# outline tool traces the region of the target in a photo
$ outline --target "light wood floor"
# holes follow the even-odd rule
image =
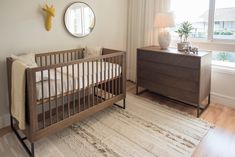
[[[215,124],[215,128],[210,130],[196,150],[193,156],[194,157],[235,157],[235,108],[232,108],[225,106],[217,104],[211,104],[209,108],[205,111],[201,117],[201,118],[206,120],[214,124]],[[169,101],[153,93],[149,92],[144,92],[139,96],[144,97],[150,99],[164,105],[186,112],[192,115],[196,115],[196,112],[195,108],[182,104],[174,103],[176,102]],[[133,93],[135,93],[135,84],[130,82],[127,82],[127,91]],[[9,128],[5,128],[5,133],[9,131]],[[0,134],[0,138],[2,135],[4,134]]]
[[[209,108],[201,115],[201,118],[206,120],[214,124],[215,124],[215,128],[210,130],[196,150],[193,156],[194,157],[235,157],[235,108],[231,108],[223,105],[217,104],[211,104]],[[196,109],[192,107],[183,104],[179,104],[171,101],[169,101],[153,93],[147,91],[147,92],[142,93],[140,96],[151,99],[152,100],[168,106],[188,113],[192,115],[196,115]],[[127,82],[127,91],[133,93],[135,93],[135,84],[130,82]]]

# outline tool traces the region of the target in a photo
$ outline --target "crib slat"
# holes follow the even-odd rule
[[[112,89],[111,87],[112,93],[112,99],[114,96],[114,73],[113,75],[114,69],[114,58],[112,56],[111,60],[112,66],[111,74],[112,72],[111,76],[112,74],[111,78],[112,76]]]
[[[98,81],[99,83],[98,78],[98,73],[99,75],[98,68],[98,60],[96,60],[96,89],[95,87],[96,91],[96,100],[98,103],[98,84],[99,86]]]
[[[63,81],[64,83],[63,78],[63,67],[61,67],[61,87],[62,101],[62,117],[64,120],[64,88]]]
[[[41,89],[42,99],[41,97],[42,103],[42,107],[43,121],[43,128],[45,128],[45,115],[44,102],[44,86],[43,82],[44,84],[43,77],[43,70],[41,70]]]
[[[45,56],[45,66],[49,65],[48,64],[48,56]]]
[[[59,63],[61,63],[61,54],[59,54]]]
[[[103,91],[102,93],[103,89],[103,78],[102,74],[103,76],[102,69],[102,58],[100,61],[100,76],[101,88],[100,92],[101,102],[103,102],[103,98],[102,100],[103,96]]]
[[[78,58],[78,55],[79,51],[77,49],[75,52],[75,60],[79,59]]]
[[[78,93],[78,114],[80,111],[80,104],[81,106],[80,101],[80,65],[78,62],[77,67],[77,75],[78,81],[77,85],[78,83],[77,87],[78,85],[78,91],[77,89]]]
[[[84,62],[81,64],[84,65],[82,67],[83,81],[82,79],[83,89],[83,105],[82,112],[84,110],[86,102],[85,104],[85,95],[86,97],[85,92],[85,71]]]
[[[104,98],[106,101],[106,73],[107,69],[106,68],[106,62],[107,64],[105,57],[104,60]]]
[[[87,94],[88,100],[88,108],[90,108],[90,90],[89,86],[90,88],[89,84],[90,84],[89,78],[90,76],[89,75],[90,71],[89,73],[90,68],[89,70],[90,66],[89,67],[90,62],[88,60],[87,65],[87,88],[88,92],[87,90],[88,96]]]
[[[119,91],[118,95],[119,94],[120,96],[121,92],[121,76],[120,78],[121,72],[121,58],[122,60],[121,56],[117,57],[119,58],[119,65],[118,63],[119,67],[118,65],[119,69],[118,67],[119,71],[118,73],[119,75],[118,79],[119,77],[118,81],[119,79],[119,89],[118,87]]]
[[[69,53],[67,53],[67,62],[69,62]]]
[[[56,54],[54,54],[54,64],[57,64]]]
[[[66,68],[67,66],[67,103],[68,113],[69,118],[70,116],[70,94],[69,81],[69,67],[67,64]],[[67,52],[67,54],[68,54],[68,53]]]
[[[108,99],[110,99],[110,92],[111,94],[110,87],[111,86],[110,79],[110,62],[111,62],[109,57],[108,62]]]
[[[50,126],[52,123],[52,116],[51,103],[51,81],[50,76],[51,78],[50,73],[50,69],[48,69],[48,85],[49,99],[49,107],[50,121]]]
[[[73,85],[73,114],[75,114],[75,76],[74,67],[74,63],[72,66],[72,71]]]
[[[56,122],[58,122],[58,115],[59,117],[58,112],[58,101],[57,88],[57,70],[55,67],[55,97],[56,111]]]
[[[40,58],[40,66],[44,66],[42,64],[42,55]]]
[[[117,87],[117,82],[118,84],[117,80],[118,82],[117,77],[117,67],[118,61],[116,56],[115,59],[115,96],[117,96],[118,88]]]
[[[50,55],[50,65],[52,65],[52,55]]]
[[[95,93],[94,88],[94,61],[92,61],[92,106],[94,106],[94,93],[95,95],[94,91]]]

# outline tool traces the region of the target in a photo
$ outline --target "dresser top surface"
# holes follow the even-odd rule
[[[187,54],[183,52],[181,52],[174,48],[169,48],[166,50],[161,50],[160,47],[156,46],[150,46],[146,47],[138,48],[138,50],[151,51],[153,52],[164,53],[174,54],[187,56],[198,57],[202,57],[209,54],[209,51],[199,51],[198,54],[192,54],[194,53]]]

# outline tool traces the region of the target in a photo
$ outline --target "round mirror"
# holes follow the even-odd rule
[[[93,11],[90,6],[85,3],[81,2],[75,2],[68,7],[65,13],[64,19],[65,25],[70,34],[71,34],[76,37],[80,37],[78,38],[84,37],[90,34],[94,28],[95,24],[95,16]]]

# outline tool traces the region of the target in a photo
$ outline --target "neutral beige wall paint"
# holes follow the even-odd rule
[[[102,46],[115,49],[126,50],[127,19],[127,4],[128,0],[82,0],[89,4],[94,10],[96,17],[96,25],[94,30],[91,35],[81,39],[75,38],[68,34],[64,27],[63,18],[64,11],[68,5],[75,1],[69,0],[50,0],[46,1],[40,0],[1,0],[0,9],[0,126],[6,124],[6,118],[8,118],[7,85],[6,69],[5,58],[12,54],[16,54],[32,52],[43,52],[75,48],[81,45]],[[53,27],[51,32],[46,32],[44,28],[44,21],[41,8],[44,3],[53,4],[56,9],[56,16],[53,20]]]

